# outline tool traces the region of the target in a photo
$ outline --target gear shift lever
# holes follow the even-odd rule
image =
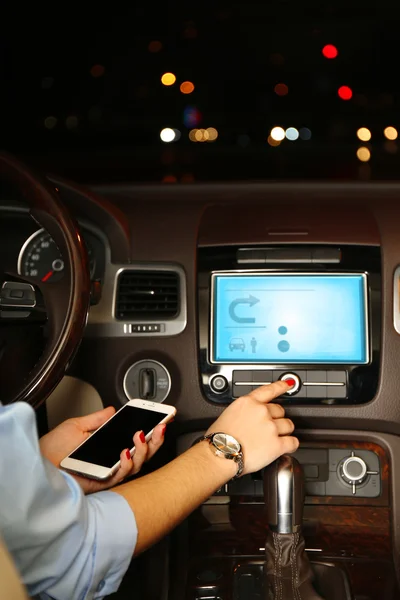
[[[313,576],[308,558],[305,549],[305,543],[302,534],[302,522],[304,499],[304,483],[302,469],[298,461],[290,455],[283,455],[264,470],[264,495],[267,508],[269,528],[266,544],[266,564],[265,568],[268,600],[299,600],[323,600],[315,591],[312,585]]]
[[[301,467],[298,461],[289,455],[284,455],[275,461],[265,470],[264,477],[264,496],[268,514],[268,522],[271,531],[282,534],[296,533],[300,531],[302,523],[304,496],[304,490],[303,475]]]

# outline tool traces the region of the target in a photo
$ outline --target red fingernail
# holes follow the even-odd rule
[[[166,428],[166,424],[163,424],[161,430],[161,435],[164,436],[165,434]]]
[[[142,443],[145,443],[146,439],[145,440],[145,435],[143,431],[141,431],[139,436]]]
[[[286,379],[285,382],[291,387],[293,387],[296,383],[296,381],[295,380],[290,378],[291,379]]]
[[[131,458],[130,450],[128,448],[126,451],[126,456],[129,461]]]

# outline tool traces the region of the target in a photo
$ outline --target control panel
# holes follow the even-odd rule
[[[207,247],[198,249],[199,370],[204,395],[211,403],[226,404],[258,387],[282,379],[293,379],[297,383],[282,399],[285,404],[355,404],[368,402],[375,396],[379,379],[381,315],[381,265],[379,248],[359,246],[313,246],[288,244],[280,246],[224,247]]]
[[[381,469],[379,457],[373,451],[357,449],[353,451],[345,448],[334,448],[326,449],[301,447],[294,455],[302,466],[305,480],[305,496],[334,497],[377,498],[381,493]],[[262,473],[260,472],[253,475],[249,475],[230,482],[218,491],[216,495],[221,496],[247,495],[264,497]]]
[[[237,397],[247,394],[260,385],[267,385],[275,381],[282,380],[293,379],[296,383],[286,395],[301,398],[347,398],[347,372],[343,370],[299,370],[293,371],[271,370],[260,370],[234,370],[232,374],[232,393],[233,397]],[[215,382],[215,377],[210,383],[211,385]]]

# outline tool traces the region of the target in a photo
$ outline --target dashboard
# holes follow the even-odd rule
[[[0,225],[0,237],[1,267],[4,272],[17,273],[45,283],[60,280],[63,275],[64,263],[63,258],[54,241],[48,233],[34,222],[25,211],[20,210],[4,209],[1,214]],[[89,257],[91,281],[102,280],[104,276],[105,264],[105,251],[104,244],[90,224],[81,223],[81,229]]]
[[[324,548],[325,556],[348,556],[350,570],[354,554],[362,561],[381,559],[381,578],[393,577],[393,566],[400,565],[400,480],[393,475],[400,470],[400,235],[400,184],[276,183],[143,186],[115,185],[86,188],[52,178],[62,200],[78,221],[89,253],[92,283],[96,284],[84,337],[67,374],[94,387],[104,402],[119,408],[130,398],[140,397],[175,405],[178,414],[168,436],[175,443],[173,454],[188,449],[230,402],[258,386],[289,377],[297,383],[280,401],[294,423],[302,444],[298,456],[306,474],[306,519],[319,530],[338,533],[311,539],[312,548]],[[27,273],[48,285],[62,275],[62,256],[45,231],[39,231],[19,200],[0,199],[0,267],[4,272]],[[230,512],[262,524],[264,506],[261,474],[254,474],[225,487],[208,500],[193,535],[199,549],[209,546],[222,565],[228,542],[206,538],[202,520],[208,509],[232,503]],[[261,525],[250,552],[243,546],[243,555],[261,556],[264,529]],[[28,337],[21,322],[19,334],[26,351],[36,343],[32,328]],[[192,557],[194,586],[204,566],[204,556]],[[360,544],[346,546],[349,526]],[[238,519],[238,549],[248,534],[241,538]],[[226,557],[226,573],[230,572],[232,558]],[[17,354],[9,369],[22,361]],[[181,589],[175,597],[185,597]]]
[[[299,383],[294,394],[283,399],[290,414],[307,427],[357,427],[400,434],[400,404],[392,387],[398,368],[395,349],[400,347],[398,328],[398,272],[400,249],[396,225],[400,210],[393,201],[396,185],[336,184],[264,184],[177,186],[113,186],[88,189],[54,180],[62,200],[78,220],[90,255],[92,281],[99,282],[100,292],[90,311],[85,337],[70,371],[91,384],[117,407],[143,386],[143,365],[154,374],[150,379],[152,393],[176,404],[181,422],[188,427],[196,420],[211,419],[239,393],[292,374]],[[2,198],[0,229],[1,268],[6,272],[23,271],[49,284],[62,273],[59,249],[25,212],[20,200]],[[303,302],[296,291],[282,313],[282,287],[301,284],[320,290]],[[305,328],[294,321],[293,305],[301,308]],[[321,348],[330,339],[330,359],[321,358]],[[346,307],[337,302],[347,287]],[[232,292],[222,286],[236,282]],[[308,341],[305,355],[298,350]],[[269,290],[276,289],[274,300]]]

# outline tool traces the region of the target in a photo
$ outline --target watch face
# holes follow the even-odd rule
[[[213,437],[213,443],[216,448],[224,454],[229,455],[237,455],[241,451],[241,447],[237,440],[231,436],[227,434],[221,433],[216,433]]]

